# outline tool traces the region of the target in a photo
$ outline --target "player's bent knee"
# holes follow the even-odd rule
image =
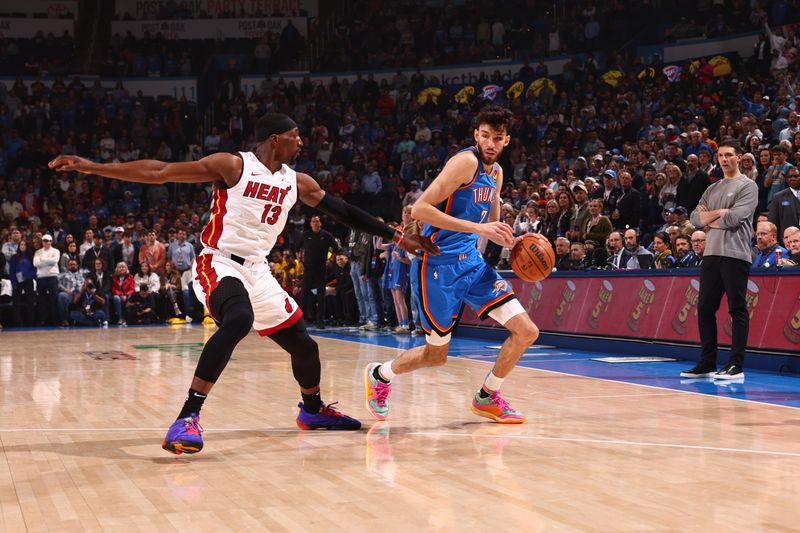
[[[254,319],[254,314],[251,306],[248,301],[246,304],[242,301],[239,305],[233,306],[226,310],[224,318],[221,327],[229,328],[239,336],[243,337],[248,334],[253,325]]]
[[[317,343],[306,333],[297,336],[295,343],[295,347],[292,351],[292,357],[306,358],[315,359],[319,359],[319,348]]]
[[[522,344],[529,345],[533,344],[538,338],[540,333],[539,329],[528,317],[523,315],[516,321],[512,324],[508,324],[508,326],[512,336],[518,342]]]
[[[530,345],[534,343],[538,338],[540,333],[539,329],[534,323],[530,322],[524,327],[521,334],[521,338],[526,344]]]
[[[241,281],[232,277],[223,277],[216,288],[212,293],[210,299],[210,311],[221,327],[234,334],[240,339],[247,335],[252,327],[254,319],[254,313],[248,293]]]

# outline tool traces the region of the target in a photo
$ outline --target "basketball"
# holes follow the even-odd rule
[[[524,237],[513,247],[510,257],[510,262],[513,270],[520,279],[532,282],[540,281],[546,278],[551,272],[555,264],[555,255],[552,247],[545,237],[537,234],[532,234]]]

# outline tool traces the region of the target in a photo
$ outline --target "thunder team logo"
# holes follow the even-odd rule
[[[493,291],[493,295],[497,296],[498,295],[506,291],[508,287],[507,282],[504,280],[497,280],[494,284]]]

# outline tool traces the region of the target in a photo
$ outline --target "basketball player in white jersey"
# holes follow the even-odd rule
[[[75,156],[61,155],[50,162],[49,167],[58,171],[74,171],[147,184],[214,182],[210,219],[202,233],[203,250],[197,259],[193,288],[220,327],[204,346],[186,401],[177,419],[169,429],[161,447],[176,454],[199,452],[203,445],[199,414],[204,401],[225,367],[235,346],[254,328],[263,336],[268,336],[290,354],[293,373],[300,386],[302,400],[296,422],[301,429],[328,429],[355,430],[360,428],[360,422],[323,403],[320,394],[320,363],[318,346],[308,335],[299,306],[280,286],[270,273],[267,258],[286,222],[290,210],[298,199],[353,228],[391,240],[412,254],[419,250],[435,254],[438,250],[427,237],[407,235],[387,226],[365,212],[325,193],[314,179],[287,166],[297,155],[302,144],[298,127],[289,116],[272,112],[259,119],[255,127],[257,145],[254,152],[213,154],[194,162],[169,163],[153,160],[100,164]]]

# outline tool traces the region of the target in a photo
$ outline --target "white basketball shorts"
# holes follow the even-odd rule
[[[254,314],[254,328],[260,335],[265,336],[292,325],[302,317],[301,309],[291,296],[284,290],[273,276],[266,261],[260,262],[246,261],[241,265],[222,252],[205,248],[197,258],[194,275],[193,289],[199,301],[203,302],[210,315],[210,295],[224,277],[233,277],[241,281],[250,298]]]

